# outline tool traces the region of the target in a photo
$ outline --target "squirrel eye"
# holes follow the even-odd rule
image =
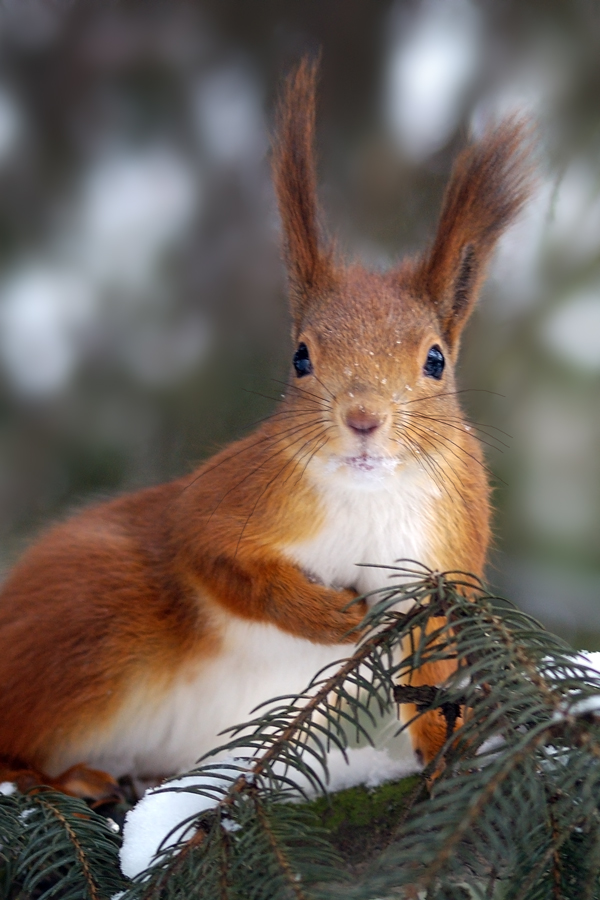
[[[423,371],[426,376],[434,378],[437,380],[441,379],[445,364],[444,356],[438,345],[434,345],[429,349],[426,361],[423,368]]]
[[[313,369],[308,349],[305,343],[300,343],[293,357],[293,363],[297,376],[300,377],[311,373]]]

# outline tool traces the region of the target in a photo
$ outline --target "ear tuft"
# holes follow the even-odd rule
[[[305,311],[310,293],[327,287],[334,278],[330,252],[323,249],[319,233],[314,142],[315,138],[315,99],[319,61],[304,57],[299,65],[287,78],[277,114],[277,129],[274,143],[272,164],[275,188],[283,226],[285,257],[290,280],[292,315],[298,325]]]
[[[450,345],[455,345],[477,299],[491,255],[500,236],[517,215],[530,195],[533,181],[529,150],[532,134],[531,126],[521,120],[508,119],[486,134],[481,141],[467,148],[456,161],[444,199],[437,232],[432,248],[417,267],[417,288],[428,296],[438,312],[444,334]]]

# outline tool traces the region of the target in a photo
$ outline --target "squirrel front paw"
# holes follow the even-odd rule
[[[351,589],[342,589],[322,588],[320,592],[320,599],[322,606],[321,622],[322,638],[323,642],[340,643],[356,643],[360,637],[359,627],[367,612],[368,608],[365,599],[357,600],[358,593]]]

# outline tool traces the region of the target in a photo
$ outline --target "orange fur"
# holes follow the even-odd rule
[[[75,765],[66,770],[58,777],[54,778],[45,773],[27,766],[18,760],[0,758],[0,782],[13,782],[22,793],[34,792],[48,787],[66,794],[92,801],[94,807],[110,802],[115,803],[123,800],[123,793],[117,781],[105,772],[96,770],[83,765]]]
[[[169,703],[179,685],[193,682],[229,652],[227,622],[262,624],[311,644],[334,646],[356,640],[351,633],[364,615],[365,602],[348,607],[359,585],[358,574],[325,575],[336,562],[323,549],[363,506],[372,510],[374,531],[393,495],[399,514],[398,540],[423,546],[423,562],[436,570],[463,569],[482,576],[489,535],[488,489],[479,443],[465,425],[455,392],[453,366],[460,333],[475,300],[495,241],[527,197],[521,126],[509,121],[459,158],[448,189],[437,235],[428,254],[382,275],[335,261],[331,249],[323,245],[318,229],[314,151],[315,66],[305,60],[288,82],[280,110],[273,168],[284,231],[295,344],[308,347],[312,370],[299,380],[292,372],[286,397],[278,410],[257,432],[226,448],[191,476],[92,508],[53,528],[25,554],[4,585],[0,601],[0,754],[52,771],[98,734],[107,742],[132,705]],[[446,737],[430,715],[413,727],[413,743],[428,762]],[[440,381],[424,374],[424,363],[433,344],[443,351],[447,366]],[[415,675],[416,682],[443,681],[452,667],[428,666]],[[198,696],[199,717],[206,698]]]
[[[446,719],[441,708],[420,716],[410,725],[411,736],[414,749],[422,762],[429,763],[448,739],[448,727]],[[414,670],[405,681],[412,686],[431,685],[441,685],[456,671],[456,666],[452,660],[441,660],[422,665],[418,670]],[[417,715],[417,707],[413,704],[404,704],[402,710],[402,716],[404,720],[410,722]],[[430,634],[443,626],[447,620],[435,617],[429,620],[425,633]],[[461,725],[462,719],[458,718],[455,727]],[[420,635],[415,635],[416,641]]]

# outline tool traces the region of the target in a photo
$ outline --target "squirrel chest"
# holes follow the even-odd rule
[[[410,464],[383,471],[358,469],[340,477],[335,473],[321,483],[320,497],[324,513],[318,533],[310,539],[282,548],[285,554],[311,576],[331,587],[354,588],[361,594],[384,587],[390,573],[376,567],[389,566],[399,559],[419,561],[434,569],[439,564],[434,555],[435,502],[441,492],[433,481]]]

